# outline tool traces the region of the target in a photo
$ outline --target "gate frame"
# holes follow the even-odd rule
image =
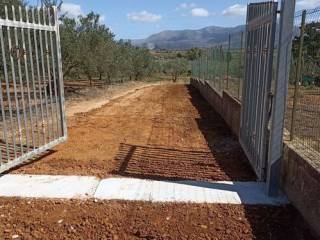
[[[274,59],[275,39],[277,23],[278,2],[269,2],[253,3],[248,5],[247,16],[246,34],[251,33],[250,39],[246,38],[245,55],[245,65],[243,91],[243,103],[241,113],[240,135],[239,139],[240,143],[250,162],[260,182],[266,180],[267,171],[268,137],[268,128],[270,107],[272,104],[271,94],[272,78],[272,74]],[[258,5],[271,4],[269,12]],[[249,119],[250,130],[248,133],[246,125]],[[259,117],[259,103],[263,107]],[[249,6],[254,8],[252,13],[249,10]],[[257,100],[260,95],[258,102],[250,102]],[[260,79],[264,79],[260,85]],[[247,49],[249,47],[253,48],[255,49]],[[249,99],[250,96],[255,99]],[[270,24],[269,28],[266,24]],[[265,40],[266,36],[269,39]],[[251,88],[255,91],[250,91]]]
[[[291,64],[293,29],[296,1],[297,0],[281,0],[280,21],[280,32],[278,50],[278,54],[276,74],[273,103],[269,141],[267,176],[266,182],[267,184],[266,188],[268,196],[277,196],[279,193],[281,170],[281,164],[283,157],[283,141],[284,125],[286,106],[286,101],[289,79]]]
[[[46,31],[51,33],[54,32],[56,36],[51,38],[51,41],[53,40],[56,45],[56,49],[55,50],[57,59],[56,66],[57,71],[58,75],[55,80],[57,85],[55,90],[59,92],[59,96],[57,100],[60,107],[59,112],[61,120],[60,124],[61,136],[58,136],[57,138],[45,143],[38,147],[33,146],[30,151],[22,152],[22,155],[11,160],[6,162],[0,162],[0,174],[9,170],[12,168],[24,163],[24,162],[37,156],[46,151],[67,140],[67,127],[65,111],[64,83],[63,79],[62,64],[62,60],[60,38],[59,24],[57,7],[54,6],[50,8],[41,8],[47,10],[53,9],[54,24],[49,20],[48,24],[44,24],[40,23],[30,22],[28,16],[26,21],[22,21],[22,15],[21,11],[22,7],[19,7],[20,20],[16,20],[14,15],[13,19],[4,19],[0,18],[1,36],[2,41],[3,39],[1,51],[6,51],[3,46],[4,44],[3,27],[10,27],[15,29],[15,31],[22,29],[30,31]],[[3,99],[3,95],[1,90],[0,96],[2,107],[1,105],[2,111],[4,107],[2,101]],[[28,12],[30,10],[27,6],[23,8]],[[8,73],[5,73],[6,83],[8,77]],[[50,74],[49,72],[47,78],[51,78]],[[33,65],[31,65],[30,68],[32,72]],[[2,87],[2,81],[0,78],[0,83]],[[7,122],[4,122],[4,129]],[[39,11],[40,11],[40,8],[35,8]],[[4,72],[6,72],[7,67],[6,66]],[[7,6],[5,6],[6,12],[7,10]],[[13,12],[14,10],[14,6],[12,6]],[[6,60],[4,60],[4,64],[6,64]],[[6,128],[2,131],[6,132]],[[35,81],[36,76],[35,78],[31,81]],[[6,144],[8,144],[7,139],[6,140]],[[25,44],[24,40],[21,41]],[[29,38],[29,43],[31,41]],[[53,43],[51,42],[51,47]]]
[[[268,122],[270,122],[270,130],[268,138],[267,154],[266,158],[265,179],[259,179],[265,181],[266,181],[266,193],[270,196],[278,196],[280,191],[281,164],[283,157],[283,143],[284,125],[287,93],[291,63],[293,31],[294,16],[295,12],[296,0],[281,0],[281,10],[277,12],[280,13],[279,35],[278,46],[278,53],[276,63],[276,74],[273,91],[273,97],[271,101],[271,116]],[[245,82],[243,87],[245,89]]]

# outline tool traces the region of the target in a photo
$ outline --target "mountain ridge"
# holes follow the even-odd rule
[[[151,35],[147,39],[142,39],[132,40],[132,42],[135,46],[158,50],[162,49],[169,50],[185,50],[194,47],[198,47],[202,48],[206,47],[210,47],[228,43],[229,33],[232,37],[231,44],[233,45],[237,43],[241,37],[241,32],[245,30],[245,25],[240,25],[233,27],[226,27],[212,26],[206,27],[199,29],[194,30],[190,29],[180,30],[167,30]]]

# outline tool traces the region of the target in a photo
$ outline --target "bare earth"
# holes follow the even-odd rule
[[[219,115],[214,111],[210,107],[194,88],[186,85],[163,85],[143,88],[111,101],[102,107],[86,113],[81,113],[69,119],[68,124],[69,137],[68,141],[47,154],[47,156],[36,162],[17,169],[14,173],[69,175],[92,175],[102,178],[116,175],[120,176],[159,179],[218,180],[237,180],[246,181],[256,179],[239,144]]]
[[[113,99],[121,97],[138,90],[144,88],[151,86],[158,85],[164,83],[151,83],[147,84],[144,82],[128,82],[121,84],[106,86],[97,83],[92,87],[88,86],[87,82],[82,83],[71,81],[66,81],[66,113],[67,117],[71,117],[78,113],[91,111],[91,110],[99,108],[108,103]]]
[[[120,176],[164,180],[229,180],[250,181],[256,179],[239,144],[219,115],[215,113],[195,89],[187,85],[162,85],[142,88],[115,99],[98,109],[83,113],[71,114],[68,120],[69,132],[69,140],[47,154],[37,161],[16,169],[10,173],[74,175],[92,175],[103,178],[110,176]],[[163,239],[272,239],[311,240],[315,239],[301,217],[292,206],[275,207],[208,204],[160,204],[141,202],[101,201],[89,200],[85,201],[69,200],[71,201],[0,198],[0,239]],[[80,107],[82,112],[88,108]]]
[[[161,204],[156,204],[137,202],[100,202],[88,201],[84,202],[76,201],[51,201],[7,199],[0,199],[0,239],[12,239],[12,235],[18,239],[51,239],[55,240],[62,239],[117,239],[121,240],[130,239],[221,239],[229,240],[236,239],[281,240],[311,240],[315,239],[305,227],[301,218],[292,207],[275,207],[228,205]]]

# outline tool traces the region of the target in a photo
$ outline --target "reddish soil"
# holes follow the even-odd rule
[[[145,88],[116,99],[98,109],[86,113],[78,114],[68,120],[69,139],[38,161],[17,169],[13,173],[74,175],[93,175],[103,178],[113,175],[154,179],[205,180],[237,180],[246,181],[256,179],[236,138],[230,131],[222,119],[208,104],[201,96],[195,88],[187,85],[163,85]]]
[[[294,240],[311,240],[315,239],[307,229],[298,213],[292,207],[275,207],[228,205],[165,204],[157,204],[133,202],[124,202],[64,201],[23,200],[13,199],[0,199],[0,239],[93,239],[201,239],[236,239],[283,240],[287,239]]]
[[[73,175],[94,175],[99,177],[120,176],[159,179],[222,180],[237,180],[246,181],[256,179],[239,144],[219,115],[213,110],[194,88],[186,85],[165,85],[145,88],[116,99],[98,109],[85,113],[78,114],[68,119],[69,133],[68,141],[31,163],[12,171],[14,173]],[[273,239],[311,240],[315,239],[304,223],[300,215],[290,206],[275,207],[207,204],[161,204],[137,202],[58,200],[35,200],[7,198],[0,198],[0,239],[139,239]]]
[[[94,81],[91,87],[88,81],[82,80],[78,80],[74,81],[66,80],[65,83],[66,110],[67,117],[73,117],[76,113],[87,112],[99,108],[108,103],[112,99],[120,97],[125,95],[135,90],[154,85],[158,85],[162,83],[156,82],[152,82],[148,83],[144,82],[126,82],[121,84],[117,84],[109,85],[101,84],[101,81]]]

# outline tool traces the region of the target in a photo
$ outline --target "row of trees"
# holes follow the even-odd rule
[[[138,48],[132,45],[130,41],[116,40],[114,35],[107,26],[101,23],[99,14],[92,12],[86,15],[77,17],[76,19],[60,14],[60,32],[62,53],[63,69],[63,74],[65,78],[87,78],[92,85],[93,79],[98,79],[104,81],[105,83],[122,82],[129,80],[140,80],[158,74],[170,75],[175,82],[180,75],[188,73],[189,67],[189,61],[194,59],[200,56],[200,49],[193,49],[187,52],[177,54],[173,53],[171,58],[157,56],[145,48]],[[42,5],[47,7],[56,6],[60,10],[63,3],[59,0],[42,0]],[[6,5],[24,6],[28,4],[23,0],[3,0]],[[0,14],[5,13],[1,7]]]
[[[129,42],[121,40],[115,42],[114,35],[105,25],[100,23],[100,16],[92,12],[85,16],[81,16],[77,19],[73,19],[63,16],[61,18],[60,32],[61,37],[62,53],[64,68],[64,76],[67,77],[83,74],[91,81],[96,77],[107,82],[111,82],[113,78],[120,81],[131,80],[139,80],[146,76],[151,75],[155,70],[155,62],[148,50],[135,47]]]

